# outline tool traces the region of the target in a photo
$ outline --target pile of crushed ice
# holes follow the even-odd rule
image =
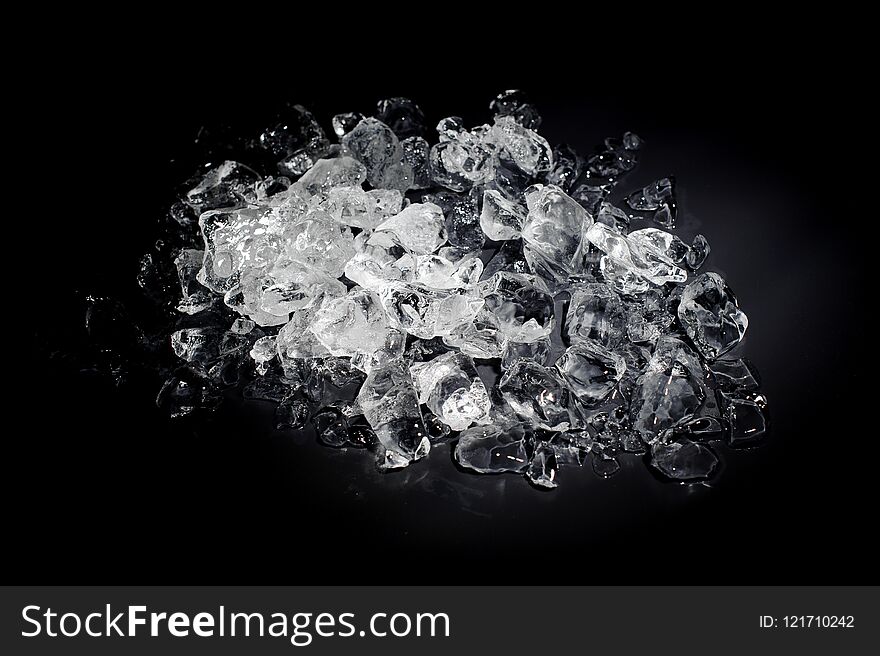
[[[296,105],[260,136],[260,146],[277,164],[277,172],[266,178],[241,162],[225,161],[201,174],[173,209],[182,231],[199,229],[204,247],[180,249],[175,259],[182,295],[170,343],[181,365],[163,386],[157,402],[175,416],[217,407],[223,390],[243,383],[245,397],[276,401],[278,427],[303,427],[311,421],[321,442],[331,446],[371,448],[381,469],[403,468],[428,457],[437,441],[454,440],[454,459],[464,468],[481,473],[518,472],[538,487],[556,487],[558,467],[591,465],[603,477],[617,472],[622,454],[641,454],[668,479],[691,481],[709,479],[719,465],[711,441],[747,446],[766,433],[766,403],[749,362],[725,357],[743,338],[748,322],[728,284],[716,273],[698,273],[710,249],[700,234],[688,245],[669,231],[676,223],[675,179],[666,177],[612,202],[622,178],[636,166],[643,141],[632,132],[606,142],[594,155],[583,157],[564,144],[553,148],[536,131],[541,117],[520,91],[507,91],[492,101],[493,123],[468,129],[456,116],[439,121],[437,142],[429,145],[423,112],[408,98],[381,101],[375,118],[352,113],[333,116],[334,144],[308,110]],[[634,221],[655,225],[631,230]]]

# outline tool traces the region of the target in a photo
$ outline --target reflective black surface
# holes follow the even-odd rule
[[[174,67],[144,62],[113,79],[97,70],[79,86],[82,103],[71,111],[78,168],[58,210],[44,215],[54,234],[44,251],[52,257],[33,272],[35,287],[51,290],[55,305],[37,327],[24,401],[35,424],[14,440],[16,449],[7,466],[20,495],[10,514],[16,559],[40,576],[161,581],[552,583],[859,582],[866,571],[875,572],[866,533],[874,495],[855,471],[856,460],[873,457],[858,445],[871,440],[859,405],[867,379],[861,344],[864,317],[859,244],[828,187],[826,158],[841,126],[827,121],[832,94],[807,91],[808,70],[778,76],[766,61],[744,60],[707,72],[695,62],[676,66],[662,92],[647,94],[629,84],[580,81],[558,71],[540,78],[528,67],[483,81],[454,75],[438,90],[426,75],[356,76],[350,87],[312,75],[294,75],[255,98],[240,86],[217,98]],[[518,476],[470,476],[456,468],[445,445],[402,473],[379,474],[368,453],[320,447],[312,435],[273,431],[272,405],[231,400],[208,421],[169,423],[153,406],[157,387],[144,376],[119,389],[104,379],[77,373],[83,341],[78,293],[98,292],[137,306],[136,267],[175,185],[190,175],[198,155],[189,145],[202,126],[227,123],[256,135],[282,99],[306,104],[327,128],[334,112],[371,112],[376,101],[390,95],[408,95],[420,104],[431,123],[455,113],[471,126],[489,120],[488,103],[504,87],[525,88],[543,115],[542,134],[553,144],[565,141],[585,153],[606,138],[632,129],[647,141],[640,166],[619,188],[625,193],[664,175],[677,176],[680,236],[704,233],[713,247],[706,269],[722,272],[751,320],[741,351],[757,365],[771,412],[772,432],[765,446],[744,452],[722,451],[726,470],[711,487],[661,484],[638,458],[623,458],[621,472],[605,481],[586,469],[562,469],[559,490],[539,492]],[[254,87],[270,84],[255,71]]]

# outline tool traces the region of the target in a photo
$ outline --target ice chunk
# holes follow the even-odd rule
[[[230,332],[240,335],[246,335],[253,331],[255,324],[253,321],[242,317],[236,318],[230,328]]]
[[[522,230],[522,238],[531,247],[532,252],[546,261],[546,266],[558,282],[565,282],[571,274],[579,270],[578,258],[581,253],[582,236],[594,221],[587,211],[559,188],[552,185],[535,185],[526,190],[526,200],[529,210],[526,222]]]
[[[319,439],[323,444],[333,447],[342,447],[346,445],[348,441],[348,426],[347,417],[340,412],[338,408],[326,408],[314,414],[312,421]]]
[[[277,235],[269,234],[261,222],[265,219],[266,211],[261,208],[248,208],[239,210],[227,211],[214,210],[203,213],[198,220],[205,244],[205,255],[202,267],[197,275],[197,279],[201,284],[218,293],[225,293],[237,285],[241,271],[252,266],[250,261],[255,255],[259,255],[259,261],[252,263],[257,267],[267,264],[269,260],[274,259],[280,249],[280,243]]]
[[[277,430],[290,429],[301,429],[306,425],[312,412],[312,404],[310,400],[300,388],[294,388],[280,400],[275,410],[275,426]]]
[[[345,265],[354,254],[353,236],[346,226],[341,225],[323,212],[316,211],[309,214],[300,222],[286,229],[283,235],[285,247],[282,255],[292,261],[321,272],[329,276],[336,278],[342,275]],[[277,262],[275,268],[276,274],[281,269]]]
[[[165,381],[156,398],[156,405],[172,418],[186,417],[199,411],[210,412],[219,407],[223,397],[209,379],[189,367],[182,367],[174,371],[172,376]]]
[[[352,361],[347,358],[334,357],[330,357],[309,359],[303,362],[304,382],[310,397],[325,407],[340,401],[349,401],[358,391],[364,382],[366,377],[364,373],[353,366]]]
[[[400,361],[370,372],[357,397],[359,405],[385,451],[380,466],[391,468],[405,467],[413,461],[426,456],[430,450],[430,443],[419,405],[418,396],[409,373]]]
[[[480,215],[480,226],[488,238],[497,241],[513,239],[519,237],[526,219],[526,213],[521,206],[504,198],[498,191],[492,190],[484,190],[482,211]]]
[[[699,357],[691,348],[678,338],[670,336],[665,336],[656,342],[651,356],[643,369],[645,373],[672,373],[676,375],[689,375],[700,381],[705,381],[706,373]]]
[[[622,140],[623,147],[628,150],[639,150],[643,145],[643,140],[635,133],[628,131],[624,133]]]
[[[369,373],[378,368],[385,367],[404,356],[406,341],[406,334],[398,329],[389,327],[383,343],[377,348],[370,352],[357,352],[351,359],[351,366],[364,372]]]
[[[568,433],[551,433],[552,437],[545,443],[553,449],[558,466],[582,466],[592,445],[593,440],[587,432],[575,431]]]
[[[416,203],[410,205],[398,214],[383,221],[376,229],[383,232],[390,232],[401,246],[416,254],[429,254],[438,249],[447,239],[444,217],[441,208],[432,203]]]
[[[653,344],[661,335],[661,329],[655,324],[648,321],[643,315],[633,312],[628,316],[627,321],[626,334],[630,341],[637,344]]]
[[[625,234],[629,228],[629,217],[624,211],[605,201],[599,201],[596,216],[595,218],[597,222],[602,223],[620,233]]]
[[[694,238],[686,257],[686,262],[689,269],[695,271],[702,267],[710,252],[710,246],[707,239],[702,234],[697,234]]]
[[[471,323],[484,304],[483,299],[467,294],[452,293],[439,290],[433,290],[420,285],[395,282],[389,282],[378,290],[381,302],[393,325],[403,331],[419,338],[428,339],[437,336],[451,335],[458,329]]]
[[[402,145],[399,152],[401,157],[393,161],[386,169],[382,181],[378,186],[403,192],[416,187],[415,173],[412,167],[403,157]]]
[[[489,182],[494,176],[495,144],[484,142],[482,135],[465,130],[459,117],[451,117],[442,120],[437,127],[441,140],[431,148],[429,156],[431,179],[437,184],[455,191],[463,191],[474,185]]]
[[[226,161],[218,166],[208,170],[197,184],[187,192],[184,201],[198,213],[215,209],[233,207],[241,204],[249,191],[260,178],[259,174],[243,164],[233,161]]]
[[[299,366],[298,360],[322,357],[329,355],[328,350],[309,329],[317,308],[306,308],[294,312],[289,321],[277,333],[276,347],[283,367],[286,373],[293,375],[297,370]]]
[[[720,359],[713,362],[710,367],[719,388],[726,393],[757,390],[760,386],[758,374],[752,363],[745,359],[727,360]]]
[[[572,198],[598,219],[601,207],[603,203],[607,203],[607,200],[613,188],[613,184],[592,184],[588,182],[584,182],[579,184],[575,184],[571,191]]]
[[[454,453],[455,460],[463,467],[485,474],[508,472],[521,472],[528,466],[529,460],[526,448],[526,433],[521,425],[493,425],[475,427],[462,432],[459,436]]]
[[[279,259],[267,275],[259,277],[254,287],[245,284],[245,306],[251,306],[249,295],[257,295],[256,304],[261,311],[271,315],[286,317],[292,312],[302,308],[319,303],[322,298],[332,298],[344,296],[346,292],[344,284],[325,272],[293,260]],[[246,281],[250,279],[249,273],[242,279]]]
[[[365,230],[373,229],[388,217],[398,213],[403,208],[403,196],[398,190],[374,190],[370,192],[365,192],[359,187],[333,187],[321,200],[318,207],[339,223]]]
[[[449,334],[443,337],[443,342],[448,346],[460,349],[464,353],[474,358],[489,359],[502,357],[504,346],[506,342],[504,336],[499,329],[499,322],[495,315],[488,311],[483,307],[477,313],[472,321],[464,324]]]
[[[555,365],[562,378],[580,399],[589,404],[601,401],[611,392],[624,375],[626,368],[624,359],[595,341],[587,339],[570,346],[560,357]]]
[[[479,249],[483,244],[485,238],[480,226],[480,195],[476,189],[472,189],[469,193],[458,194],[447,192],[434,195],[446,218],[446,225],[449,243],[454,246],[469,250]]]
[[[635,244],[641,252],[649,252],[666,261],[680,265],[689,253],[689,248],[676,236],[668,232],[654,228],[645,228],[628,233],[627,239],[631,245]]]
[[[374,118],[365,118],[350,132],[343,136],[342,143],[366,169],[366,180],[375,187],[381,187],[387,170],[392,165],[400,161],[402,154],[397,136],[387,125]]]
[[[502,377],[499,382],[499,388],[504,398],[520,418],[538,428],[554,431],[564,431],[580,425],[579,418],[572,402],[573,398],[571,392],[556,371],[528,361],[519,360]]]
[[[277,314],[268,313],[259,307],[261,303],[260,288],[250,281],[244,286],[236,286],[224,295],[224,303],[235,312],[248,317],[261,327],[275,326],[284,324],[289,318],[288,314],[279,309]]]
[[[162,254],[155,252],[144,254],[141,258],[136,276],[137,283],[149,299],[160,306],[165,307],[176,301],[182,286],[180,276],[174,269],[174,264],[168,263]],[[186,303],[181,303],[180,311],[187,311]],[[202,262],[197,262],[197,267],[200,268]]]
[[[766,401],[762,395],[754,394],[749,398],[743,398],[725,397],[726,408],[724,416],[728,429],[727,439],[730,446],[750,446],[765,436],[767,430]]]
[[[604,147],[586,160],[586,168],[591,178],[604,178],[611,182],[616,182],[621,176],[634,169],[638,162],[637,148],[632,147],[639,138],[631,133],[626,133],[623,139],[605,138]]]
[[[301,387],[297,382],[269,374],[257,378],[250,382],[243,388],[242,393],[243,397],[247,399],[253,399],[278,403],[294,389],[300,389]]]
[[[356,187],[361,185],[367,177],[366,167],[359,160],[346,155],[330,159],[319,159],[300,179],[295,186],[309,196],[328,192],[335,187]]]
[[[250,356],[255,362],[257,372],[261,375],[265,374],[268,370],[277,353],[276,346],[276,336],[266,336],[258,339],[254,344],[250,352]]]
[[[501,369],[508,370],[519,360],[526,360],[542,365],[546,365],[550,363],[550,358],[552,346],[550,337],[547,336],[528,343],[518,342],[507,340],[504,342],[503,351],[501,355]]]
[[[552,446],[542,442],[536,447],[530,463],[526,471],[526,476],[529,481],[536,486],[541,488],[552,489],[559,485],[556,481],[556,477],[558,470],[558,465],[555,452]]]
[[[409,203],[400,191],[395,189],[376,189],[366,192],[367,196],[374,202],[373,210],[376,217],[388,218],[397,214]]]
[[[523,202],[525,190],[534,183],[533,177],[519,169],[515,163],[504,157],[497,156],[494,160],[494,172],[493,177],[480,186],[483,190],[490,189],[497,191],[507,199],[519,203]]]
[[[446,336],[452,334],[463,326],[470,324],[484,306],[484,300],[468,293],[460,293],[456,292],[448,293],[437,292],[431,302],[431,309],[428,314],[432,317],[433,325],[433,335],[415,335],[423,337]]]
[[[315,314],[309,329],[332,355],[350,357],[360,354],[369,355],[384,347],[388,339],[391,328],[381,303],[376,293],[366,289],[354,288],[345,297],[328,300]]]
[[[461,353],[449,352],[430,361],[412,364],[411,370],[416,387],[419,392],[419,401],[425,404],[439,419],[453,430],[462,431],[474,423],[485,423],[488,419],[491,403],[485,386],[479,376],[470,357]]]
[[[595,474],[603,478],[609,478],[615,474],[620,470],[620,465],[617,459],[611,455],[603,452],[601,453],[593,453],[591,460],[592,468]]]
[[[651,464],[663,474],[671,479],[685,481],[699,480],[708,478],[715,470],[718,464],[718,460],[714,453],[707,447],[686,439],[683,439],[669,443],[657,442],[651,447]]]
[[[190,363],[198,363],[204,365],[219,357],[220,333],[215,327],[193,327],[176,330],[171,336],[171,346],[176,356]]]
[[[665,253],[656,248],[654,240],[639,238],[633,240],[602,223],[593,223],[586,232],[586,238],[605,254],[600,261],[600,267],[605,280],[622,294],[642,294],[653,285],[662,285],[668,282],[683,282],[687,276],[686,271],[672,262]]]
[[[255,183],[254,188],[253,198],[249,198],[249,202],[262,203],[270,203],[274,201],[271,197],[283,194],[288,191],[291,185],[290,179],[284,176],[274,177],[270,176]]]
[[[684,289],[678,309],[678,317],[687,334],[705,358],[712,360],[727,352],[734,347],[742,340],[748,326],[748,317],[739,308],[736,298],[722,277],[716,273],[709,272],[702,274],[688,284]]]
[[[495,274],[491,279],[481,282],[478,286],[479,293],[484,297],[486,310],[494,315],[498,328],[505,338],[517,342],[532,342],[548,336],[553,329],[554,311],[553,298],[544,285],[533,276],[502,271]]]
[[[354,239],[355,255],[345,265],[344,273],[348,279],[366,288],[378,291],[389,281],[400,281],[405,277],[400,265],[406,252],[401,246],[397,244],[390,233],[378,232],[380,233],[361,233]]]
[[[572,286],[570,290],[571,296],[566,317],[565,331],[572,343],[587,339],[594,340],[608,347],[614,347],[623,339],[627,319],[623,304],[616,292],[604,283],[586,283]]]
[[[654,287],[647,290],[641,295],[636,298],[627,299],[626,303],[629,314],[627,320],[627,335],[632,343],[652,344],[663,335],[674,331],[673,325],[675,321],[674,312],[670,312],[667,306],[668,300],[663,296],[662,289]]]
[[[414,266],[410,272],[410,281],[435,289],[466,289],[474,286],[478,281],[483,269],[482,261],[476,257],[467,257],[453,262],[440,254],[432,255],[414,256],[413,261]]]
[[[444,214],[449,243],[456,247],[468,251],[478,250],[483,244],[485,237],[479,225],[480,215],[480,195],[477,189],[472,189],[467,192],[460,193],[448,191],[441,191],[425,195],[422,202],[432,202],[440,207]]]
[[[204,261],[204,251],[193,249],[182,249],[174,260],[177,270],[183,298],[177,306],[178,311],[188,314],[195,314],[209,307],[213,302],[215,297],[197,281],[197,275]]]
[[[653,182],[642,189],[631,194],[626,198],[626,202],[635,211],[654,211],[653,219],[658,223],[666,227],[674,227],[676,217],[675,178],[670,176]]]
[[[511,116],[500,116],[495,119],[492,131],[492,137],[504,150],[514,163],[524,172],[533,175],[549,171],[553,165],[553,153],[547,141],[537,133],[520,124]]]
[[[629,195],[626,199],[627,204],[634,210],[639,211],[653,211],[658,209],[670,198],[674,195],[674,178],[669,177],[660,179],[653,182],[643,188]]]
[[[666,337],[658,341],[653,354],[643,374],[639,377],[630,408],[630,418],[633,426],[647,443],[653,442],[661,432],[694,415],[700,407],[705,397],[705,387],[699,358],[682,342],[674,338]]]
[[[328,154],[328,142],[324,141],[319,141],[307,147],[294,152],[278,162],[277,167],[280,172],[284,175],[294,177],[303,175],[306,172],[320,159]]]

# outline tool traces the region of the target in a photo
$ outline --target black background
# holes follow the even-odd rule
[[[685,40],[662,30],[649,37],[626,36],[619,26],[607,42],[522,27],[515,35],[493,28],[491,47],[480,43],[480,29],[407,40],[401,32],[374,51],[363,29],[313,43],[293,36],[271,57],[243,44],[229,48],[217,34],[203,35],[193,51],[179,49],[173,30],[129,43],[125,35],[83,40],[30,82],[48,101],[37,104],[34,152],[42,165],[35,200],[28,215],[27,279],[35,293],[19,329],[37,342],[25,353],[11,414],[30,418],[15,433],[5,476],[10,488],[7,539],[20,582],[503,583],[859,583],[877,576],[869,532],[877,494],[856,471],[858,461],[871,457],[871,406],[866,404],[864,241],[840,199],[847,176],[860,166],[848,153],[864,136],[841,72],[842,61],[809,39],[785,46],[752,29]],[[759,367],[770,402],[773,436],[760,450],[725,454],[725,474],[714,487],[662,485],[635,458],[607,482],[587,471],[563,470],[560,489],[544,494],[519,477],[472,477],[455,470],[446,447],[402,473],[379,475],[366,454],[321,448],[311,438],[272,430],[272,407],[257,402],[225,405],[214,420],[196,425],[168,423],[153,406],[155,387],[138,383],[120,389],[68,366],[83,340],[77,293],[96,292],[134,300],[137,262],[176,185],[193,172],[191,142],[201,126],[225,122],[256,134],[284,99],[306,104],[328,128],[331,115],[344,111],[369,112],[379,98],[405,94],[420,103],[431,125],[446,115],[462,115],[469,126],[489,120],[488,101],[503,88],[525,88],[544,116],[542,135],[587,153],[606,136],[633,130],[648,141],[642,165],[624,185],[628,191],[670,172],[678,177],[682,236],[703,231],[714,248],[707,267],[724,273],[752,322],[743,351]]]

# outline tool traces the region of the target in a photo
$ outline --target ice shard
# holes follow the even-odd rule
[[[627,197],[626,201],[630,208],[639,212],[652,211],[654,221],[666,227],[674,227],[677,209],[675,197],[675,180],[672,176],[655,181]]]
[[[365,118],[353,129],[342,137],[342,143],[366,169],[366,180],[375,187],[381,187],[388,168],[401,159],[402,155],[398,138],[388,125],[374,118]]]
[[[587,339],[570,346],[560,357],[555,365],[561,376],[578,398],[589,404],[596,403],[608,396],[624,375],[626,368],[624,359],[595,341]]]
[[[644,440],[649,443],[655,441],[663,431],[693,416],[699,409],[705,397],[704,371],[698,357],[682,341],[669,337],[663,337],[657,344],[643,374],[639,377],[630,408],[630,419],[635,430],[639,432]]]
[[[358,403],[384,450],[380,464],[385,468],[393,469],[407,466],[412,462],[428,455],[430,448],[430,442],[420,409],[418,396],[409,372],[401,361],[369,373],[357,397]]]
[[[540,488],[552,489],[558,486],[556,479],[558,468],[555,450],[549,445],[545,443],[540,443],[535,449],[533,456],[526,471],[526,476],[531,483]]]
[[[626,311],[617,293],[608,285],[601,283],[574,284],[570,290],[570,299],[566,316],[565,329],[567,336],[572,343],[588,339],[594,340],[608,347],[614,347],[624,339],[627,319]]]
[[[504,398],[520,418],[538,428],[554,431],[563,431],[579,426],[581,422],[575,406],[572,392],[555,370],[527,361],[519,360],[504,374],[499,382],[499,388]]]
[[[593,223],[586,232],[586,239],[606,255],[601,258],[600,267],[603,275],[608,283],[621,293],[630,295],[644,293],[653,285],[658,286],[671,282],[683,282],[687,277],[686,270],[675,264],[664,247],[664,242],[642,236],[631,238],[602,223]]]
[[[491,404],[486,388],[479,376],[470,357],[462,353],[450,352],[427,362],[417,363],[411,367],[412,375],[419,393],[419,401],[425,404],[439,419],[453,430],[461,431],[476,423],[484,423],[488,421]]]
[[[687,334],[701,353],[709,360],[713,360],[734,348],[744,337],[748,324],[748,317],[739,308],[736,298],[720,274],[710,272],[702,274],[688,284],[684,289],[678,309],[678,317]]]
[[[528,215],[522,230],[522,238],[531,249],[525,254],[532,267],[543,266],[559,284],[565,282],[571,274],[580,270],[579,257],[585,232],[593,224],[593,219],[587,211],[558,187],[551,185],[535,185],[526,191],[526,201],[528,208]]]
[[[546,140],[535,132],[517,122],[513,116],[500,116],[495,119],[492,136],[515,164],[524,172],[530,175],[534,175],[549,171],[553,165],[553,155],[552,150]]]
[[[463,191],[475,185],[491,181],[495,173],[496,145],[485,141],[480,133],[466,130],[460,118],[450,117],[440,121],[437,127],[440,141],[431,148],[429,156],[429,164],[431,179],[434,183],[455,191]]]
[[[542,283],[533,276],[508,272],[498,272],[490,279],[479,284],[478,291],[484,300],[486,310],[494,316],[499,330],[505,338],[518,342],[532,342],[546,337],[552,332],[554,317],[553,297]]]
[[[418,254],[428,254],[433,252],[446,242],[447,236],[444,217],[441,208],[432,203],[417,203],[408,206],[399,213],[385,220],[376,227],[377,231],[391,233],[396,242],[409,251]]]
[[[505,426],[493,425],[475,427],[462,432],[459,436],[454,452],[455,461],[467,469],[486,474],[524,471],[529,464],[526,442],[527,434],[521,425]]]
[[[391,326],[377,293],[361,288],[354,288],[344,297],[332,299],[322,305],[316,312],[309,328],[316,338],[332,355],[351,357],[358,355],[369,355],[384,347],[388,339]]]
[[[718,465],[718,460],[714,453],[709,448],[698,443],[684,439],[669,443],[657,442],[651,447],[651,464],[663,474],[669,478],[681,481],[690,481],[706,479],[712,475]]]

